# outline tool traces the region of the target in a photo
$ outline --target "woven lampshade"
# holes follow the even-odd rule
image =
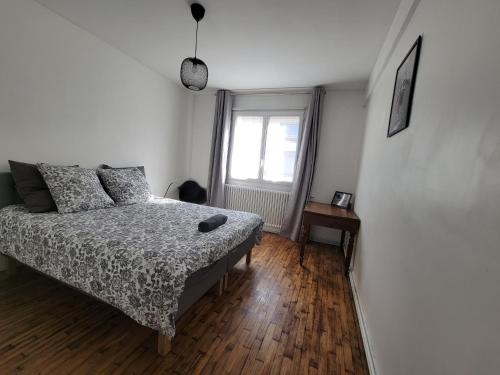
[[[198,91],[202,90],[206,87],[208,79],[208,69],[206,65],[201,59],[195,58],[190,57],[183,60],[180,71],[180,76],[182,84],[187,88],[191,90]]]

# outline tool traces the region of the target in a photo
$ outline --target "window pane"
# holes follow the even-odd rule
[[[231,178],[238,179],[257,179],[259,174],[261,147],[263,123],[263,117],[259,116],[237,116],[234,128],[230,173]]]
[[[269,123],[267,132],[264,169],[264,180],[276,182],[292,182],[293,178],[299,135],[300,116],[274,116],[269,118]]]

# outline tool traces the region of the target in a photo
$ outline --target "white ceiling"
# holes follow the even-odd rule
[[[366,81],[401,0],[200,0],[206,8],[205,18],[200,22],[198,56],[208,65],[209,71],[208,87],[236,89],[301,87],[321,84],[347,86]],[[193,56],[195,29],[195,22],[191,16],[188,1],[184,0],[35,0],[150,67],[179,83],[179,66],[184,57]]]

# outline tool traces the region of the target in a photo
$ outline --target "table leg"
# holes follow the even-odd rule
[[[300,265],[303,265],[304,256],[305,248],[307,242],[309,237],[310,228],[310,224],[306,224],[304,223],[303,227],[303,231],[301,244],[300,251]]]
[[[344,273],[345,271],[345,276],[348,277],[350,270],[351,260],[356,239],[357,234],[353,232],[350,231],[349,234],[350,234],[349,239],[346,256],[345,259],[345,268]]]
[[[343,256],[344,254],[345,237],[346,230],[342,230],[341,233],[341,239],[340,246],[342,254]]]

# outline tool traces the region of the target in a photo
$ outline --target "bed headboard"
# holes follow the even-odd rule
[[[11,172],[0,172],[0,208],[7,206],[12,204],[21,203],[21,200],[16,191],[12,177]]]

